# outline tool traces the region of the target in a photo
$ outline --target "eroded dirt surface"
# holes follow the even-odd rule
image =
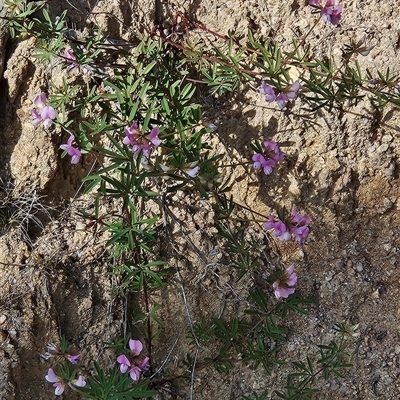
[[[234,195],[238,202],[263,214],[270,214],[277,206],[296,207],[312,217],[312,233],[304,249],[287,243],[278,243],[273,262],[285,265],[296,264],[299,277],[298,292],[316,300],[308,315],[289,318],[289,340],[284,349],[289,359],[299,360],[316,353],[316,345],[329,343],[333,336],[332,326],[343,321],[359,324],[360,335],[349,344],[352,366],[344,379],[327,381],[317,399],[400,399],[400,273],[398,269],[400,246],[399,184],[400,128],[399,109],[389,107],[379,116],[366,101],[345,110],[341,115],[322,111],[310,115],[297,100],[290,111],[281,112],[265,103],[255,90],[244,87],[236,98],[206,99],[206,117],[218,126],[218,136],[212,142],[228,154],[232,161],[242,162],[252,156],[248,146],[253,139],[272,139],[285,145],[286,161],[269,177],[258,175],[246,167],[234,169]],[[40,357],[46,345],[64,333],[83,357],[105,357],[102,343],[123,335],[126,320],[130,328],[135,319],[134,311],[126,317],[123,303],[111,295],[115,283],[107,273],[106,236],[87,228],[76,212],[88,202],[81,194],[80,181],[89,171],[93,161],[87,157],[73,169],[66,159],[61,160],[58,148],[63,139],[60,131],[53,128],[47,131],[29,124],[33,97],[52,82],[59,82],[61,65],[42,66],[32,56],[33,39],[7,43],[7,56],[1,89],[4,107],[0,113],[0,166],[3,179],[12,176],[17,189],[34,188],[47,197],[46,203],[62,211],[52,212],[53,221],[45,221],[45,231],[30,241],[16,229],[6,230],[0,239],[0,399],[54,399],[51,388],[43,379],[50,364]],[[200,315],[236,315],[245,283],[234,293],[235,277],[224,262],[223,251],[213,236],[213,216],[207,203],[184,193],[176,201],[186,206],[173,209],[175,218],[169,217],[170,235],[176,240],[176,247],[165,246],[172,265],[179,270],[170,288],[157,294],[153,302],[162,303],[165,327],[161,332],[154,355],[156,364],[165,361],[173,368],[175,359],[193,351],[187,340],[191,322],[199,322]],[[293,1],[195,0],[164,4],[163,11],[166,21],[179,9],[214,30],[225,33],[232,29],[245,33],[250,28],[258,35],[275,38],[283,45],[288,44],[293,36],[305,36],[315,19],[305,1]],[[374,47],[367,57],[357,56],[362,70],[384,70],[389,66],[397,72],[400,64],[397,0],[344,1],[343,21],[337,29],[320,23],[309,37],[316,55],[327,53],[340,63],[342,45],[365,36]],[[151,32],[155,13],[154,1],[52,0],[48,6],[54,17],[68,6],[71,28],[90,29],[91,24],[100,24],[113,37],[129,40]],[[210,370],[200,370],[193,386],[195,399],[237,399],[256,391],[280,389],[285,379],[285,368],[276,368],[271,376],[252,370],[244,363],[227,375]],[[175,389],[190,399],[190,384],[183,380]],[[203,348],[201,355],[212,354],[212,349]],[[62,398],[74,398],[70,391]]]

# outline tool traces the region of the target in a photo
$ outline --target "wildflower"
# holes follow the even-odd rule
[[[275,101],[276,98],[275,89],[263,81],[261,82],[260,93],[264,95],[267,102],[271,102]]]
[[[338,25],[340,21],[343,8],[343,4],[335,4],[336,0],[326,0],[325,5],[321,4],[321,0],[310,0],[309,5],[321,10],[320,11],[321,19],[325,22],[329,22],[334,25]]]
[[[186,172],[190,177],[194,178],[199,174],[200,170],[200,166],[196,166],[192,168],[186,171]]]
[[[141,362],[139,364],[134,360],[131,362],[125,355],[121,355],[117,357],[117,361],[120,365],[120,370],[122,374],[128,372],[132,380],[135,381],[139,380],[141,374],[144,369],[146,369],[149,363],[149,358],[147,357]],[[131,352],[132,358],[135,359],[141,352],[143,348],[143,344],[138,340],[134,340],[129,340],[129,345]]]
[[[275,220],[273,216],[271,215],[270,215],[267,222],[263,225],[264,229],[268,230],[273,229],[275,230],[275,236],[281,240],[282,241],[287,241],[291,239],[291,234],[288,227],[287,227],[285,223],[279,220]]]
[[[140,354],[143,348],[142,342],[138,340],[134,340],[132,339],[130,340],[129,341],[129,346],[133,355],[135,355],[135,356]]]
[[[74,355],[65,354],[65,357],[71,364],[76,365],[80,359],[80,354]]]
[[[72,381],[73,384],[78,387],[82,387],[86,386],[86,380],[84,376],[83,375],[79,375],[78,379]]]
[[[141,370],[138,366],[134,366],[130,369],[129,374],[130,376],[133,381],[136,381],[140,379]]]
[[[298,213],[297,210],[293,210],[291,219],[292,223],[291,231],[294,236],[295,236],[295,240],[301,245],[304,244],[305,241],[309,234],[310,230],[311,229],[307,226],[310,224],[311,220],[309,216],[307,215],[303,215],[303,216]]]
[[[45,378],[48,382],[53,383],[53,387],[55,388],[55,394],[56,396],[60,396],[64,391],[65,389],[65,385],[60,379],[54,372],[52,368],[49,368],[47,375],[46,374]]]
[[[294,100],[297,96],[300,89],[300,82],[296,80],[293,84],[278,95],[275,100],[276,100],[278,106],[281,110],[285,108],[288,101],[290,100]]]
[[[272,102],[276,101],[278,106],[281,110],[285,108],[288,101],[296,98],[301,87],[300,82],[297,80],[292,84],[281,91],[277,93],[277,90],[263,81],[261,82],[260,93],[264,95],[267,102]]]
[[[31,114],[32,118],[31,123],[35,126],[39,125],[43,121],[44,128],[48,129],[52,124],[52,120],[56,118],[56,113],[55,109],[51,106],[47,106],[47,99],[46,94],[42,92],[34,98],[34,103],[36,107],[31,110]]]
[[[284,158],[283,152],[282,154],[276,142],[272,141],[263,141],[264,150],[264,154],[259,153],[253,154],[252,160],[254,161],[253,166],[256,169],[263,169],[263,172],[267,175],[271,174],[274,167],[276,166],[277,162],[282,161]]]
[[[268,221],[263,224],[263,228],[267,230],[273,229],[276,237],[282,241],[286,241],[290,240],[293,234],[295,240],[302,246],[309,235],[310,231],[309,225],[311,221],[310,217],[307,215],[302,215],[297,212],[297,210],[293,210],[292,214],[287,219],[285,215],[286,211],[284,208],[283,214],[277,221],[271,214],[268,218]]]
[[[297,282],[297,275],[294,271],[294,265],[290,265],[278,280],[273,283],[274,292],[277,299],[282,298],[286,298],[295,292],[295,288],[294,287]]]
[[[63,57],[66,63],[70,64],[67,69],[72,71],[79,70],[80,68],[79,64],[76,59],[74,52],[70,50],[65,49],[63,53]],[[86,66],[82,66],[82,73],[85,74],[89,74],[89,70]],[[81,49],[84,50],[84,48]]]
[[[68,65],[69,63],[68,69],[73,70],[77,69],[79,66],[79,65],[76,60],[76,58],[72,50],[67,50],[66,48],[63,53],[63,57]]]
[[[183,171],[192,178],[194,178],[199,174],[200,170],[200,166],[197,165],[197,161],[196,161],[184,166]]]
[[[62,144],[59,148],[65,151],[72,157],[71,160],[71,164],[76,164],[79,162],[82,155],[81,151],[77,148],[73,147],[72,144],[74,137],[75,136],[71,135],[68,140],[66,144]]]
[[[210,128],[212,132],[214,132],[218,130],[218,126],[213,123],[209,123],[208,126],[209,130]]]
[[[159,127],[154,127],[149,134],[143,134],[139,129],[138,124],[135,120],[130,127],[125,128],[125,133],[126,137],[122,140],[124,144],[132,146],[132,151],[135,155],[139,155],[140,152],[148,159],[152,150],[160,145],[161,141],[158,136],[159,134]]]
[[[121,373],[125,373],[129,369],[130,365],[131,365],[129,360],[128,359],[125,355],[121,355],[117,357],[117,361],[120,365],[120,369]]]

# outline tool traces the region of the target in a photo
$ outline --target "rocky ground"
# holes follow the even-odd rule
[[[322,111],[312,114],[303,109],[299,100],[290,112],[280,112],[248,88],[243,88],[235,100],[206,98],[207,118],[218,126],[218,142],[235,162],[248,159],[250,140],[269,138],[283,144],[287,159],[274,173],[273,179],[251,173],[247,168],[235,169],[234,195],[238,202],[263,214],[268,214],[277,206],[296,207],[312,217],[312,233],[303,249],[287,243],[277,243],[280,260],[285,265],[296,263],[299,279],[298,292],[316,300],[308,315],[289,319],[289,341],[285,348],[289,358],[299,360],[312,352],[315,344],[328,343],[333,338],[332,326],[343,321],[359,324],[359,335],[351,341],[348,350],[353,366],[342,379],[328,381],[317,399],[400,399],[400,273],[397,269],[400,249],[399,198],[400,114],[398,108],[389,106],[381,113],[376,113],[367,101],[339,113]],[[5,59],[0,98],[0,170],[4,189],[12,176],[14,203],[37,210],[43,229],[31,221],[29,231],[2,226],[0,243],[0,399],[49,399],[55,397],[44,379],[48,365],[40,356],[46,345],[64,334],[84,356],[103,357],[102,344],[124,334],[126,304],[111,294],[115,283],[108,273],[103,233],[90,231],[76,211],[88,201],[82,194],[81,180],[90,170],[92,161],[87,159],[72,169],[68,161],[60,158],[61,133],[55,129],[46,131],[29,124],[33,97],[52,82],[58,84],[62,72],[60,65],[42,66],[32,56],[34,39],[11,40],[3,30],[0,40],[0,55]],[[47,3],[52,17],[67,8],[71,28],[85,30],[98,23],[112,36],[128,40],[151,33],[155,16],[168,22],[178,9],[214,30],[224,33],[233,30],[245,33],[249,28],[259,35],[272,37],[284,46],[294,37],[305,35],[317,17],[312,15],[306,1],[287,1],[206,0],[163,2],[162,15],[156,9],[154,1],[52,0]],[[173,348],[173,355],[179,356],[190,350],[185,341],[189,314],[196,318],[197,312],[210,306],[214,313],[227,304],[227,312],[235,312],[234,301],[222,291],[212,291],[218,283],[204,266],[217,261],[222,250],[209,229],[212,218],[202,200],[185,198],[188,207],[176,212],[180,222],[173,233],[183,238],[178,247],[182,255],[194,244],[197,249],[180,264],[182,274],[168,290],[158,293],[164,308],[165,329],[161,332],[156,357],[160,364]],[[362,2],[344,0],[343,20],[338,28],[319,23],[308,38],[316,55],[326,53],[340,61],[342,45],[365,36],[373,48],[367,56],[357,56],[362,70],[383,71],[389,67],[400,73],[400,35],[397,0],[366,0]],[[242,364],[227,376],[210,370],[200,371],[194,385],[194,399],[239,399],[255,390],[275,389],[285,376],[279,368],[269,377]],[[189,397],[189,388],[186,381],[178,389]],[[224,271],[224,281],[234,283],[234,277]],[[182,292],[188,296],[186,307],[182,300]],[[69,393],[62,398],[75,398]]]

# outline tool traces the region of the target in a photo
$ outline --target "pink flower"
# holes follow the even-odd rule
[[[140,362],[140,367],[142,370],[146,369],[149,365],[149,357],[145,357],[141,363]]]
[[[70,363],[76,365],[80,359],[80,354],[76,355],[72,355],[66,354],[65,357]]]
[[[67,49],[63,51],[63,56],[67,64],[71,64],[68,67],[68,69],[73,70],[77,69],[79,66],[79,65],[76,60],[76,58],[72,50],[67,50]]]
[[[53,107],[47,105],[47,99],[46,94],[42,92],[34,98],[34,103],[36,107],[31,110],[31,114],[32,118],[31,123],[35,126],[39,125],[43,121],[44,128],[48,129],[51,126],[52,122],[56,117],[56,112]]]
[[[309,5],[321,10],[320,11],[321,19],[325,22],[329,22],[334,25],[338,25],[340,21],[343,8],[343,5],[339,4],[335,4],[336,0],[326,0],[325,5],[322,4],[321,0],[310,0]]]
[[[196,166],[186,171],[188,175],[192,178],[194,178],[199,175],[200,170],[200,166]]]
[[[131,146],[135,145],[136,141],[136,137],[140,134],[139,128],[137,122],[134,121],[130,127],[125,128],[125,133],[126,137],[123,139],[123,143],[126,145],[131,145]]]
[[[285,220],[278,219],[277,221],[271,214],[268,218],[268,221],[263,224],[263,229],[268,230],[273,229],[276,237],[283,241],[289,241],[293,234],[295,240],[302,246],[310,233],[309,225],[311,221],[310,217],[307,215],[303,215],[299,214],[296,210],[293,210],[292,214],[289,218],[281,217]]]
[[[141,375],[142,371],[148,367],[149,363],[149,358],[147,357],[140,363],[133,361],[133,366],[131,362],[125,355],[121,355],[117,357],[117,361],[120,365],[120,370],[122,374],[128,372],[132,380],[135,381],[139,380]],[[138,340],[129,339],[129,346],[133,360],[140,354],[143,349],[143,344]]]
[[[35,97],[34,102],[35,106],[42,108],[47,105],[47,97],[45,93],[43,92],[40,93],[40,94]]]
[[[284,158],[283,152],[282,154],[276,142],[272,141],[263,141],[264,149],[264,154],[259,153],[253,154],[252,160],[254,161],[253,166],[256,169],[263,169],[263,172],[267,175],[271,174],[274,167],[276,166],[277,162],[282,161]]]
[[[275,220],[273,216],[271,215],[270,215],[267,222],[262,226],[267,230],[274,229],[275,236],[282,241],[287,241],[291,239],[291,234],[287,226],[283,222],[279,220]]]
[[[281,110],[285,108],[288,101],[290,100],[294,100],[297,96],[300,89],[300,85],[299,81],[295,81],[291,86],[287,88],[276,97],[276,101],[278,106]]]
[[[76,60],[76,58],[72,50],[69,50],[65,49],[63,53],[63,57],[68,65],[69,64],[70,64],[68,67],[69,70],[76,70],[80,68],[79,64]],[[89,70],[87,67],[83,66],[82,69],[82,73],[85,74],[89,74]],[[84,48],[81,49],[84,50]]]
[[[285,108],[288,101],[296,98],[301,87],[300,82],[297,80],[292,84],[284,89],[279,93],[276,92],[278,91],[263,81],[261,82],[260,93],[264,95],[267,102],[271,102],[276,101],[277,105],[281,110]]]
[[[275,101],[276,97],[275,91],[273,87],[267,84],[263,81],[261,82],[260,93],[264,95],[267,102],[271,102]]]
[[[141,370],[138,366],[134,366],[130,369],[129,374],[130,376],[133,381],[136,381],[140,379]]]
[[[264,141],[263,143],[265,151],[265,153],[268,157],[276,162],[283,161],[284,157],[283,153],[281,153],[277,143],[273,141]]]
[[[276,163],[274,160],[270,159],[266,159],[262,154],[258,153],[257,153],[253,155],[252,160],[254,161],[253,166],[256,169],[263,169],[263,171],[266,175],[270,175],[271,174]]]
[[[78,387],[82,387],[86,386],[86,381],[84,376],[80,375],[79,375],[78,379],[72,381],[73,384]]]
[[[122,140],[125,145],[132,146],[132,152],[136,155],[143,154],[145,158],[149,158],[150,154],[152,150],[160,145],[161,141],[158,136],[159,134],[159,127],[154,127],[150,133],[146,134],[142,133],[139,129],[138,124],[135,120],[130,127],[125,128],[125,133],[126,137]]]
[[[297,282],[297,275],[294,271],[294,265],[290,265],[278,280],[273,283],[274,292],[277,299],[282,298],[286,298],[295,292],[295,288],[293,287]]]
[[[47,375],[45,377],[46,380],[51,383],[54,383],[53,386],[55,389],[55,395],[58,396],[59,396],[64,392],[65,388],[65,384],[61,382],[60,378],[55,374],[52,368],[49,368]]]
[[[194,178],[199,175],[200,170],[200,166],[197,165],[198,161],[194,161],[194,162],[187,164],[182,168],[184,172],[192,178]]]
[[[139,340],[135,340],[131,339],[130,341],[129,339],[129,346],[131,350],[132,354],[136,356],[140,354],[143,348],[143,344]]]
[[[131,365],[131,364],[128,358],[124,355],[121,355],[117,357],[117,361],[120,365],[120,369],[121,373],[123,373],[127,372]]]
[[[295,239],[300,245],[304,244],[304,243],[310,232],[310,228],[307,226],[310,224],[311,220],[309,216],[307,215],[301,215],[294,209],[292,213],[292,224],[291,231],[295,237]]]
[[[81,151],[77,148],[73,147],[72,144],[74,137],[75,136],[71,135],[68,140],[66,144],[62,144],[59,148],[65,151],[72,157],[71,160],[71,164],[76,164],[79,162],[82,155]]]
[[[149,141],[155,146],[153,147],[157,147],[161,144],[161,140],[158,138],[159,132],[159,127],[154,127],[151,131],[148,137]]]

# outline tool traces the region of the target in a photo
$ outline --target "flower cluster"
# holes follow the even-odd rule
[[[68,383],[68,381],[63,379],[56,375],[53,369],[49,367],[47,375],[46,374],[45,378],[48,382],[53,383],[53,387],[55,388],[55,396],[59,396],[64,392],[66,384]],[[69,382],[73,384],[73,385],[79,387],[83,387],[86,385],[86,381],[84,376],[79,374],[78,379],[74,379]]]
[[[283,241],[287,241],[291,239],[292,235],[293,235],[296,241],[301,245],[303,245],[310,232],[309,225],[311,221],[310,217],[307,215],[301,215],[294,209],[292,213],[288,218],[284,218],[276,220],[272,215],[269,216],[267,221],[263,226],[265,230],[273,229],[276,237]]]
[[[32,125],[37,126],[43,121],[43,126],[47,129],[51,126],[52,122],[56,117],[56,113],[55,109],[51,106],[47,105],[47,98],[46,94],[42,92],[35,97],[34,102],[35,107],[31,111],[32,120],[31,121]]]
[[[159,146],[161,142],[158,136],[159,134],[159,127],[154,127],[151,132],[146,134],[141,132],[139,129],[138,123],[135,120],[130,127],[125,128],[125,137],[123,140],[124,145],[132,146],[132,151],[136,156],[142,153],[145,158],[149,158],[150,155],[153,149]]]
[[[120,365],[120,370],[122,374],[128,372],[132,380],[135,381],[139,380],[142,372],[144,370],[148,367],[149,363],[149,358],[145,357],[142,361],[138,362],[136,360],[143,348],[143,344],[139,340],[135,340],[131,339],[129,342],[129,347],[131,351],[131,360],[123,354],[117,357],[117,361]]]
[[[71,156],[71,162],[72,164],[76,164],[79,162],[82,155],[81,151],[77,148],[72,145],[73,139],[74,141],[74,137],[75,136],[71,135],[68,140],[66,144],[62,144],[59,148],[67,152],[67,154]]]
[[[320,10],[321,19],[325,22],[329,22],[334,25],[338,25],[340,21],[343,8],[343,4],[335,4],[337,0],[326,0],[324,6],[321,0],[310,0],[309,5],[316,8]]]
[[[264,150],[264,154],[259,153],[253,154],[252,160],[254,161],[253,166],[256,169],[262,169],[265,174],[267,175],[271,174],[273,169],[280,160],[281,162],[284,158],[283,152],[282,154],[276,142],[272,141],[263,141]]]
[[[283,298],[287,298],[287,297],[295,292],[294,286],[297,282],[297,275],[294,271],[294,265],[290,265],[282,274],[273,284],[274,293],[277,299]]]
[[[280,92],[279,92],[274,88],[263,81],[261,82],[260,93],[265,96],[265,100],[268,102],[272,102],[276,101],[278,106],[281,110],[285,108],[288,101],[296,99],[301,86],[298,80],[291,85],[287,87]]]

